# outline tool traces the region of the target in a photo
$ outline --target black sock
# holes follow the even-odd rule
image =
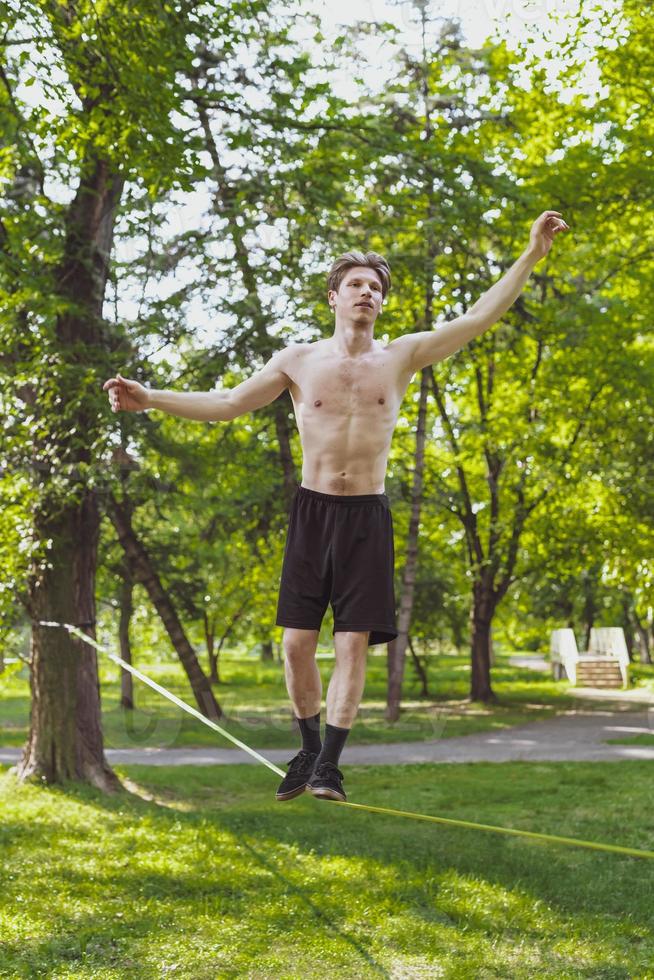
[[[328,761],[338,766],[339,759],[347,738],[351,729],[342,728],[328,724],[326,724],[324,742],[317,761],[316,765]]]
[[[296,718],[302,735],[302,749],[309,752],[320,753],[322,746],[320,734],[320,711],[315,716],[311,716],[306,718]]]

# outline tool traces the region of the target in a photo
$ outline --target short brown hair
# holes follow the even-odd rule
[[[358,266],[366,266],[377,272],[382,284],[382,297],[385,298],[391,287],[391,277],[389,264],[385,258],[376,252],[370,251],[365,253],[358,251],[350,251],[338,257],[333,263],[328,274],[328,290],[338,291],[343,280],[349,269]]]

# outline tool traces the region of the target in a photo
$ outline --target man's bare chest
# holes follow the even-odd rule
[[[347,358],[312,353],[300,359],[292,372],[290,391],[295,406],[310,414],[341,415],[355,415],[384,414],[397,411],[407,385],[399,376],[397,356],[390,353],[378,353],[371,357]]]

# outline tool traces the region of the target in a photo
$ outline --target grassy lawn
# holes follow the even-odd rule
[[[491,706],[468,702],[470,665],[467,657],[445,655],[428,658],[430,699],[418,699],[419,689],[411,663],[406,664],[405,708],[398,722],[390,725],[384,720],[386,665],[384,657],[370,656],[363,703],[349,744],[412,741],[453,736],[504,728],[579,707],[567,682],[555,682],[548,674],[509,665],[507,656],[498,657],[492,681],[500,703]],[[296,743],[281,664],[234,657],[225,659],[222,665],[223,682],[216,687],[216,694],[228,717],[227,730],[254,747],[285,747]],[[107,662],[101,665],[103,723],[107,747],[136,747],[144,745],[166,747],[215,745],[219,737],[136,679],[135,684],[136,711],[130,713],[120,709],[118,668]],[[27,669],[15,664],[0,675],[0,746],[21,746],[28,731],[29,706]],[[180,665],[173,661],[157,663],[142,657],[135,665],[175,694],[195,705]],[[654,668],[634,669],[634,678],[638,684],[654,684]],[[334,664],[332,660],[319,660],[324,693]],[[595,706],[605,711],[606,703]]]
[[[647,746],[654,745],[654,732],[650,733],[643,733],[632,736],[627,736],[620,738],[606,740],[608,744],[642,745]]]
[[[120,771],[131,789],[109,798],[90,789],[17,786],[10,774],[0,775],[0,976],[10,978],[233,978],[461,978],[652,978],[654,969],[651,896],[654,888],[654,862],[348,810],[305,796],[283,805],[274,802],[275,774],[250,766],[169,768],[127,767]],[[351,800],[650,849],[654,838],[654,796],[649,762],[625,761],[618,763],[520,763],[404,766],[396,769],[347,767]]]

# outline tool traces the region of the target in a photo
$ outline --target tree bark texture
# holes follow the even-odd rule
[[[470,699],[474,701],[492,702],[497,700],[491,686],[491,628],[495,607],[491,586],[483,580],[476,582],[473,589],[473,603],[471,613],[471,625],[472,629],[471,646],[471,684]]]
[[[94,637],[95,615],[95,570],[100,517],[94,493],[73,476],[70,493],[64,503],[50,493],[49,472],[40,469],[41,498],[34,519],[34,533],[40,542],[50,542],[45,561],[39,561],[31,571],[28,600],[32,617],[31,710],[30,734],[18,772],[21,778],[40,777],[50,783],[73,779],[86,780],[106,790],[119,786],[104,758],[96,651],[65,630],[40,626],[38,621],[65,621],[81,627]],[[64,252],[54,288],[65,303],[56,321],[56,341],[69,371],[81,357],[87,362],[103,350],[101,318],[116,211],[124,181],[91,153],[82,165],[79,187],[67,213]],[[56,457],[73,465],[91,463],[90,449],[99,425],[95,401],[82,397],[75,415],[66,415],[66,426],[59,426],[59,419],[53,417],[51,438],[57,448]]]
[[[88,492],[79,507],[66,509],[60,516],[40,523],[38,533],[51,537],[53,544],[47,568],[41,570],[32,588],[31,609],[34,621],[32,630],[30,680],[32,700],[29,738],[18,770],[19,778],[37,777],[49,783],[77,780],[87,781],[106,791],[118,788],[118,781],[105,761],[100,716],[100,696],[95,649],[64,629],[38,625],[40,620],[64,622],[79,626],[89,637],[95,638],[95,572],[99,521],[95,496]]]

